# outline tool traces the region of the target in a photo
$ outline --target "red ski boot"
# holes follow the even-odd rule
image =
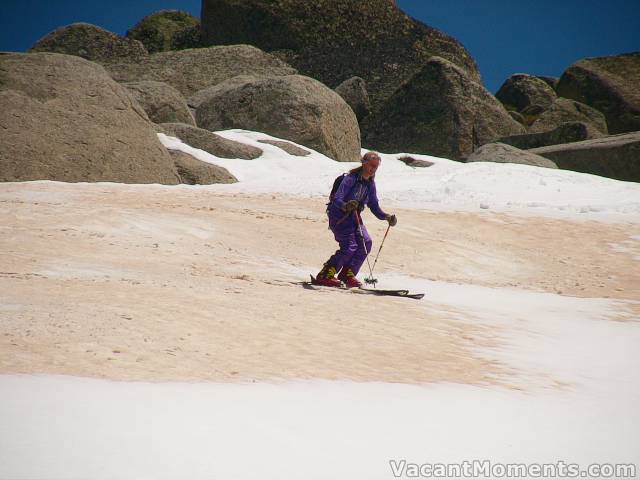
[[[333,287],[341,287],[342,283],[341,281],[335,278],[336,270],[335,266],[325,265],[321,271],[318,274],[316,278],[316,284],[324,286]]]
[[[344,267],[337,278],[346,284],[347,288],[358,288],[362,286],[361,282],[357,279],[351,267]]]

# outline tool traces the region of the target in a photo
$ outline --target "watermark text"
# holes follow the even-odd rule
[[[629,479],[636,478],[637,473],[636,464],[611,464],[607,463],[597,464],[591,464],[583,468],[579,464],[565,462],[560,460],[555,463],[495,463],[488,460],[478,460],[464,461],[460,463],[410,463],[403,459],[394,459],[389,461],[392,474],[397,478],[522,478],[604,478]]]

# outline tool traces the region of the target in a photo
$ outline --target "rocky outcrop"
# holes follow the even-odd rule
[[[554,90],[556,89],[559,79],[558,77],[548,76],[542,76],[538,75],[536,77],[542,80]]]
[[[359,122],[371,112],[371,104],[364,79],[357,77],[353,77],[346,80],[336,87],[335,90],[347,103],[351,107]]]
[[[546,82],[537,77],[525,74],[515,74],[505,81],[496,94],[496,98],[502,102],[507,109],[521,112],[522,110],[531,105],[538,105],[545,108],[551,105],[556,98],[556,93]]]
[[[390,0],[345,1],[325,0],[202,0],[202,16],[203,40],[207,45],[228,44],[252,44],[268,52],[274,52],[304,75],[316,78],[333,89],[346,78],[357,76],[365,80],[374,110],[391,96],[398,86],[418,72],[430,56],[439,56],[447,59],[460,67],[475,81],[480,82],[479,70],[469,52],[455,39],[406,15]]]
[[[179,123],[165,123],[158,126],[162,133],[178,138],[182,141],[190,146],[207,152],[218,157],[225,158],[236,158],[248,160],[252,160],[262,155],[262,150],[252,146],[226,139],[207,130],[190,125]]]
[[[517,135],[500,138],[498,142],[511,145],[520,149],[529,149],[552,145],[568,143],[603,137],[604,135],[589,124],[582,122],[566,122],[554,129],[546,132]]]
[[[527,127],[530,127],[539,117],[542,113],[546,111],[546,108],[537,104],[533,104],[526,107],[520,112],[519,112],[523,120],[521,123]]]
[[[476,82],[463,70],[445,59],[433,57],[426,64],[422,70],[400,88],[379,111],[364,119],[362,123],[364,146],[375,150],[388,152],[411,151],[459,160],[464,158],[478,147],[504,136],[522,133],[526,130],[509,115],[500,102],[480,84]]]
[[[273,145],[294,156],[307,156],[311,154],[311,152],[307,150],[301,148],[294,144],[290,142],[277,140],[266,139],[262,139],[257,142]]]
[[[640,132],[633,132],[574,143],[550,146],[530,150],[528,151],[549,159],[555,162],[559,168],[597,175],[627,181],[640,182]]]
[[[298,75],[262,78],[239,82],[235,80],[219,85],[218,94],[210,97],[196,109],[196,119],[198,126],[211,131],[234,128],[261,131],[277,137],[287,139],[320,152],[338,161],[358,161],[360,157],[360,134],[357,120],[352,110],[339,95],[321,83],[311,78]]]
[[[32,46],[30,52],[51,52],[77,56],[101,63],[126,59],[133,61],[139,61],[149,55],[142,43],[134,39],[122,37],[97,26],[85,23],[75,23],[57,29],[41,39]]]
[[[602,113],[589,106],[576,101],[563,98],[557,98],[547,110],[536,115],[536,118],[529,128],[529,132],[536,133],[549,131],[554,129],[567,122],[582,122],[588,124],[592,128],[604,134],[608,134],[606,120]]]
[[[79,57],[52,53],[0,54],[0,129],[3,133],[0,142],[0,181],[53,180],[71,182],[87,182],[104,181],[128,183],[150,183],[177,184],[180,180],[167,150],[161,144],[145,112],[122,86],[113,81],[102,67]]]
[[[466,160],[467,163],[476,162],[485,162],[508,163],[521,164],[539,167],[550,168],[558,168],[554,162],[543,157],[532,153],[529,151],[524,151],[507,144],[497,142],[484,145],[468,156]]]
[[[640,51],[629,54],[585,59],[577,62],[569,67],[560,78],[557,88],[558,95],[584,103],[602,112],[606,118],[609,133],[615,134],[640,130],[640,72]]]
[[[524,116],[520,113],[512,110],[508,110],[509,115],[520,124],[525,125],[526,122]]]
[[[427,168],[433,166],[434,162],[419,159],[407,155],[397,158],[408,166],[414,168]]]
[[[161,10],[145,17],[127,32],[127,37],[141,42],[146,48],[149,53],[153,53],[190,48],[196,48],[201,46],[200,22],[197,18],[186,12],[174,10]]]
[[[277,58],[254,47],[245,45],[234,45],[156,53],[138,62],[123,62],[106,64],[105,66],[115,80],[122,82],[131,82],[145,80],[151,80],[165,82],[175,88],[187,99],[199,91],[238,75],[275,76],[290,75],[298,72]]]
[[[151,120],[156,123],[161,123],[176,122],[189,124],[195,126],[195,120],[183,96],[175,89],[166,83],[153,81],[143,81],[123,84],[132,94],[136,100],[144,109]]]
[[[176,169],[180,179],[180,183],[192,185],[204,185],[224,183],[234,183],[238,180],[224,168],[219,166],[203,162],[190,155],[180,151],[169,150],[171,156],[174,161]]]
[[[248,82],[255,81],[261,78],[266,78],[269,76],[245,75],[239,75],[203,89],[196,92],[187,99],[188,106],[195,112],[201,104],[214,97],[218,97],[228,90],[231,90]]]

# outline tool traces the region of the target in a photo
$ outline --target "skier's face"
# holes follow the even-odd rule
[[[380,158],[376,156],[365,162],[363,162],[363,178],[369,178],[374,175],[380,164]]]

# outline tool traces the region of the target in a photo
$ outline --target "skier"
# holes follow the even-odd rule
[[[340,286],[343,281],[348,288],[360,287],[361,283],[355,278],[372,247],[372,241],[362,221],[360,214],[366,205],[378,219],[387,221],[391,226],[395,226],[397,222],[396,216],[385,213],[379,206],[376,192],[375,179],[375,173],[381,162],[379,155],[373,152],[367,152],[361,159],[362,165],[352,170],[341,178],[336,179],[336,183],[341,180],[339,186],[336,191],[332,193],[327,209],[329,221],[329,227],[340,247],[323,266],[316,279],[318,284],[335,287]]]

